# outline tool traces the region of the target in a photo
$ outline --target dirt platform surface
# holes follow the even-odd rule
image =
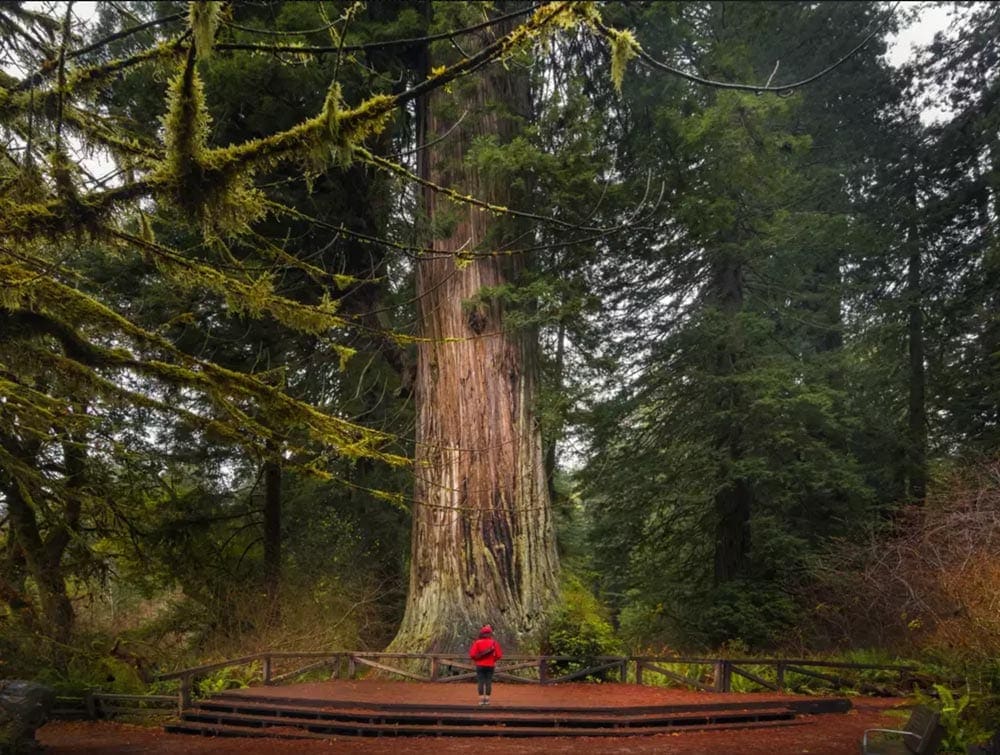
[[[801,716],[802,726],[721,731],[689,731],[663,735],[614,737],[533,738],[381,737],[377,738],[333,737],[327,740],[283,740],[268,738],[214,738],[165,733],[160,727],[113,722],[51,722],[40,729],[37,738],[49,755],[202,754],[210,753],[256,755],[267,753],[357,753],[361,755],[400,755],[404,753],[480,753],[491,750],[520,755],[531,753],[572,753],[580,755],[603,753],[628,753],[634,755],[658,753],[774,755],[778,753],[812,753],[816,755],[856,754],[864,729],[876,727],[899,728],[906,715],[893,710],[907,704],[898,698],[852,698],[853,708],[849,713]],[[571,683],[547,686],[496,684],[491,704],[496,711],[508,706],[571,707],[590,708],[700,704],[723,702],[779,701],[798,698],[772,694],[713,694],[616,683],[597,684]],[[477,700],[474,687],[468,684],[440,684],[379,681],[335,681],[282,687],[254,688],[245,693],[263,692],[280,697],[373,703],[406,703],[447,706],[473,704]]]

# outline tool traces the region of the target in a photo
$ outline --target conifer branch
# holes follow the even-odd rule
[[[187,35],[181,35],[175,38],[157,44],[127,57],[93,65],[73,68],[66,79],[70,88],[103,85],[123,71],[146,62],[172,57],[187,51],[182,42]],[[21,80],[9,88],[10,94],[21,94],[34,90],[41,79],[36,74]],[[5,101],[0,101],[0,106],[6,107],[17,100],[9,99]],[[42,94],[55,93],[59,89],[42,89]],[[67,59],[73,56],[67,53]]]
[[[405,104],[472,73],[487,64],[500,58],[545,31],[565,14],[573,11],[573,3],[561,2],[545,6],[535,14],[534,18],[491,43],[472,56],[434,73],[425,80],[405,91],[395,95],[374,95],[357,107],[340,112],[331,112],[330,100],[319,115],[283,132],[223,149],[208,150],[204,161],[216,171],[251,167],[257,165],[272,165],[328,141],[331,120],[335,120],[337,138],[343,143],[354,145],[360,143],[366,136],[382,132],[391,114]]]
[[[632,50],[637,58],[650,67],[698,84],[714,88],[763,93],[789,94],[795,90],[819,80],[841,66],[852,58],[883,30],[893,17],[900,3],[898,1],[860,42],[838,59],[814,74],[792,83],[772,86],[768,78],[768,84],[758,85],[714,80],[684,71],[655,59],[633,40]],[[595,20],[592,25],[608,40],[614,43],[620,38],[621,32]]]
[[[151,20],[106,36],[84,47],[70,52],[67,57],[71,59],[82,56],[106,46],[112,43],[157,26],[164,25],[187,17],[188,11],[184,11]]]
[[[615,229],[583,226],[556,218],[493,204],[469,195],[463,194],[455,189],[437,184],[416,174],[399,164],[373,154],[362,147],[355,147],[355,153],[366,162],[420,185],[442,195],[455,202],[472,206],[499,215],[505,215],[557,226],[565,229],[592,232],[606,233]]]
[[[265,275],[248,284],[219,272],[216,268],[196,262],[167,247],[150,240],[116,229],[108,229],[110,236],[153,255],[163,273],[176,283],[192,288],[203,287],[221,296],[238,312],[256,316],[265,311],[269,312],[275,320],[294,329],[316,335],[321,335],[332,329],[343,327],[348,324],[345,319],[336,314],[337,302],[328,299],[318,306],[311,306],[274,294],[272,282]]]
[[[361,426],[325,413],[292,397],[256,376],[228,369],[212,362],[186,354],[165,338],[146,330],[80,291],[44,277],[32,283],[31,297],[36,306],[61,315],[63,326],[68,322],[98,326],[101,332],[114,332],[170,358],[173,362],[139,356],[122,347],[112,349],[90,344],[86,350],[76,345],[78,352],[96,360],[92,367],[130,369],[167,383],[197,389],[239,421],[229,426],[233,439],[238,439],[241,427],[256,424],[234,401],[253,400],[262,414],[280,421],[279,425],[298,428],[322,446],[332,446],[339,454],[350,458],[363,457],[381,460],[394,465],[407,463],[406,458],[382,451],[380,447],[394,440],[393,436]],[[271,437],[268,430],[263,437]]]
[[[418,37],[390,40],[353,45],[332,46],[328,45],[276,45],[241,43],[219,43],[214,46],[220,50],[235,50],[305,54],[330,54],[379,51],[396,47],[417,47],[436,41],[455,38],[498,25],[513,19],[533,13],[542,5],[532,6],[490,19],[484,22],[459,29]],[[318,33],[332,28],[336,22],[318,29],[298,31],[254,29],[229,22],[224,26],[254,33],[286,36]]]

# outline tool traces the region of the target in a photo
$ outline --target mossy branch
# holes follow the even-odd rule
[[[221,272],[217,269],[185,257],[175,250],[140,236],[117,230],[109,230],[110,235],[132,247],[149,253],[160,270],[172,282],[190,289],[205,288],[223,297],[233,312],[257,318],[266,311],[277,321],[295,330],[315,335],[322,335],[336,328],[344,327],[349,323],[336,313],[338,306],[336,302],[326,298],[320,305],[308,305],[274,294],[270,276],[262,275],[248,283]]]
[[[38,310],[67,329],[69,322],[79,323],[102,333],[117,332],[119,340],[126,337],[144,350],[151,348],[174,361],[142,357],[124,348],[109,349],[90,342],[89,357],[103,369],[127,369],[165,383],[199,391],[234,420],[229,426],[235,440],[248,427],[258,424],[239,404],[248,400],[254,402],[258,415],[279,427],[301,432],[320,445],[334,448],[339,455],[351,458],[373,458],[395,465],[408,463],[407,458],[382,451],[381,446],[397,441],[394,436],[369,429],[327,414],[290,396],[256,376],[228,369],[182,352],[166,339],[143,329],[77,290],[46,278],[33,281],[31,299]],[[257,431],[262,437],[272,438],[273,432],[264,428]]]
[[[93,225],[120,203],[156,193],[177,206],[194,211],[208,232],[235,233],[262,215],[261,196],[250,184],[254,172],[271,168],[284,161],[298,161],[315,168],[316,160],[348,159],[366,138],[383,132],[394,112],[407,103],[518,50],[535,39],[593,15],[592,3],[550,3],[537,10],[531,19],[476,53],[438,72],[405,92],[395,95],[375,95],[354,108],[342,108],[336,83],[331,84],[326,103],[318,115],[284,131],[229,147],[211,148],[206,145],[208,121],[203,89],[195,67],[195,45],[190,47],[182,72],[171,82],[164,125],[167,134],[164,157],[159,168],[133,184],[105,192],[82,196],[78,205],[53,200],[40,205],[0,207],[5,213],[0,225],[0,236],[26,237],[33,227],[48,236]],[[71,73],[69,79],[90,85],[126,65],[126,60],[92,68],[88,73]],[[138,151],[128,138],[115,139],[110,132],[96,132],[94,122],[79,118],[78,125],[116,149]],[[13,98],[10,89],[0,93],[0,116],[6,108],[20,113],[28,109],[27,92]],[[127,60],[129,65],[174,54],[178,48],[174,41]]]
[[[566,229],[591,232],[606,232],[612,229],[605,229],[583,226],[558,219],[494,204],[468,194],[464,194],[453,188],[439,185],[414,173],[403,166],[376,155],[360,147],[355,147],[355,153],[367,163],[430,189],[457,203],[472,206],[495,214],[521,218],[549,224]]]
[[[192,0],[189,5],[189,23],[194,39],[196,52],[198,60],[206,60],[211,56],[216,32],[220,22],[221,3],[216,0]]]

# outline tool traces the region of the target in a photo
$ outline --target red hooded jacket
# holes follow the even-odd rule
[[[476,666],[494,667],[496,663],[502,656],[502,651],[498,643],[490,636],[485,636],[479,638],[472,643],[469,652],[469,656],[474,662]],[[492,651],[483,657],[476,658],[479,654],[492,649]]]

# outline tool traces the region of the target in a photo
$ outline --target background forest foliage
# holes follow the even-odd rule
[[[581,3],[559,33],[539,32],[528,12],[521,46],[500,61],[530,76],[531,105],[512,140],[479,138],[464,149],[467,167],[516,191],[526,261],[516,280],[467,303],[503,302],[507,328],[536,331],[541,347],[540,417],[566,588],[538,648],[574,654],[743,648],[753,652],[833,653],[858,648],[958,665],[988,686],[1000,679],[1000,467],[1000,247],[996,231],[1000,196],[1000,8],[991,2],[956,5],[951,29],[902,69],[886,63],[887,42],[911,8],[873,3]],[[402,616],[408,570],[413,446],[413,350],[420,323],[412,272],[430,237],[416,185],[419,87],[441,85],[459,116],[479,71],[425,71],[428,44],[463,47],[459,30],[487,20],[488,13],[533,11],[517,4],[281,2],[209,3],[99,3],[94,18],[15,2],[0,6],[4,63],[0,89],[0,601],[0,676],[46,673],[67,682],[110,680],[263,648],[384,648]],[[844,59],[815,81],[777,93],[759,91],[802,79]],[[599,33],[593,14],[632,38]]]

